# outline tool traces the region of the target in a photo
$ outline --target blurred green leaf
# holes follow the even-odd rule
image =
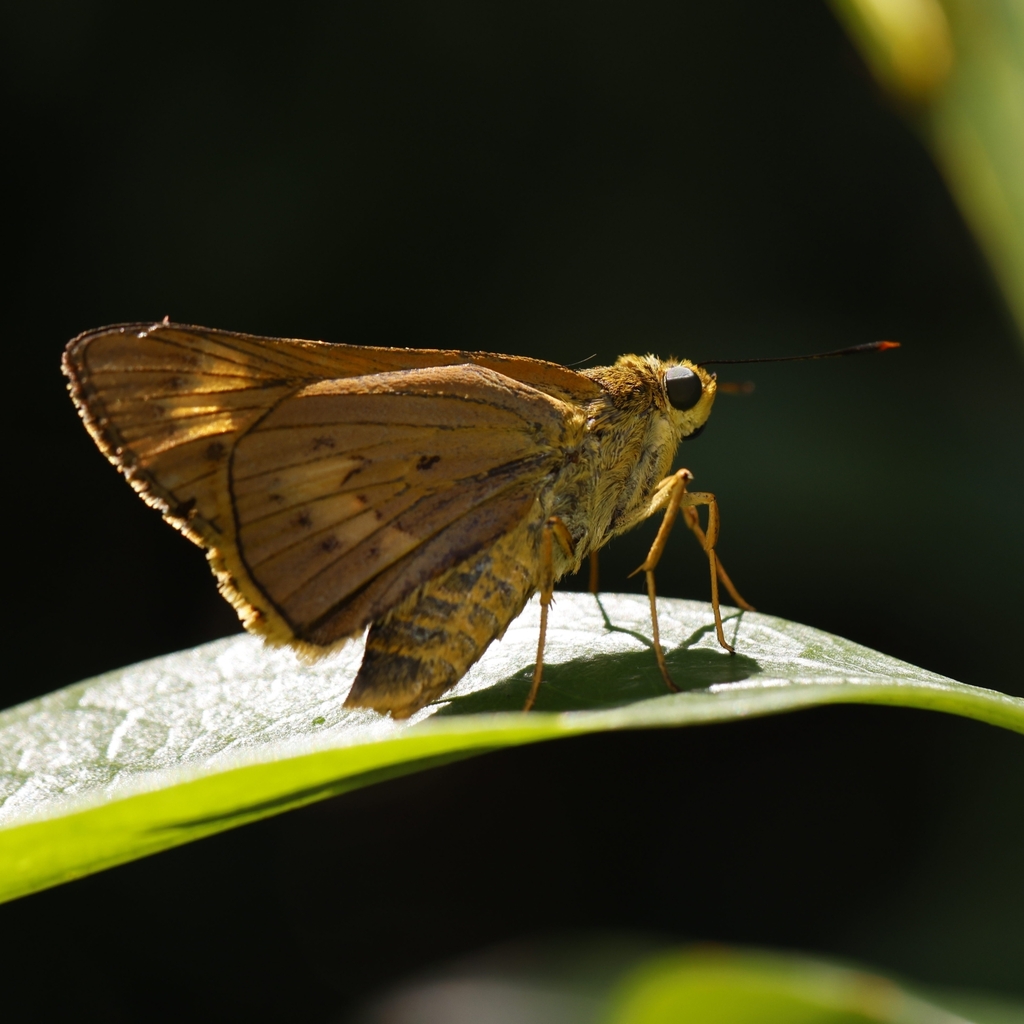
[[[791,953],[713,945],[673,947],[638,933],[591,932],[543,937],[485,949],[398,984],[372,997],[353,1019],[362,1024],[382,1024],[386,1021],[499,1021],[514,1024],[869,1024],[1022,1024],[1024,1007],[1019,1001],[990,993],[924,991],[855,966],[836,964]]]
[[[830,0],[832,8],[850,33],[876,77],[919,126],[962,211],[985,252],[1024,337],[1024,3],[1013,0]]]
[[[664,599],[659,614],[670,668],[686,692],[668,695],[654,663],[646,598],[611,594],[600,599],[566,592],[554,605],[546,655],[546,676],[534,714],[519,712],[529,688],[537,636],[538,606],[535,601],[444,701],[403,722],[341,706],[363,653],[358,642],[310,667],[286,650],[266,648],[252,636],[232,637],[76,684],[0,714],[0,757],[4,765],[0,812],[0,898],[8,899],[370,783],[494,749],[606,730],[677,726],[749,717],[832,703],[878,703],[945,711],[1024,732],[1024,701],[990,690],[969,687],[816,630],[760,614],[727,611],[726,632],[738,650],[733,657],[718,648],[709,605]]]
[[[646,961],[624,980],[613,999],[614,1009],[607,1017],[609,1024],[847,1024],[966,1024],[969,1019],[923,999],[884,977],[797,956],[761,952],[702,948],[669,952]],[[975,1024],[1000,1024],[995,1010],[992,1017],[973,1017]]]

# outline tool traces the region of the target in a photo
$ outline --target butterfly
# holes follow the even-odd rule
[[[247,630],[313,658],[367,631],[363,662],[345,704],[405,718],[449,691],[540,590],[541,629],[529,709],[541,683],[547,615],[555,582],[591,556],[596,591],[596,552],[607,542],[660,510],[666,517],[641,571],[646,574],[656,659],[667,686],[674,689],[658,636],[654,571],[679,512],[708,555],[717,640],[727,650],[718,603],[718,581],[747,609],[715,554],[719,517],[714,495],[687,490],[693,474],[670,471],[679,444],[703,430],[716,396],[716,375],[691,362],[625,354],[610,366],[576,370],[543,360],[482,352],[376,347],[261,337],[166,322],[118,325],[83,333],[68,344],[62,361],[71,396],[97,445],[147,503],[206,553],[222,594],[234,606]],[[697,507],[708,507],[707,531],[700,526]]]

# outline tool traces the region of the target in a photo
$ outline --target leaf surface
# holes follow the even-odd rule
[[[499,748],[594,732],[719,722],[833,703],[876,703],[945,711],[1024,733],[1024,699],[961,684],[811,628],[765,615],[726,609],[726,634],[738,652],[730,657],[716,643],[710,605],[682,600],[659,600],[659,614],[670,670],[685,692],[667,694],[653,659],[647,599],[633,595],[562,594],[553,606],[546,655],[545,679],[534,713],[519,712],[530,685],[540,612],[535,600],[444,701],[402,722],[342,706],[362,656],[358,641],[314,665],[303,664],[288,649],[271,649],[251,636],[235,636],[106,674],[0,713],[0,899],[14,898],[219,831],[381,780]]]

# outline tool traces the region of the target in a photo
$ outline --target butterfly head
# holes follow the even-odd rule
[[[660,362],[659,380],[663,391],[666,410],[684,440],[698,436],[709,418],[716,394],[716,375],[687,360]]]
[[[653,355],[622,355],[613,365],[582,371],[583,375],[595,380],[602,386],[615,408],[637,415],[656,413],[658,419],[678,441],[697,436],[708,420],[716,393],[716,375],[689,360],[661,359]]]

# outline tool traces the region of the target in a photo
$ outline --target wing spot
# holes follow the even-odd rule
[[[311,450],[316,451],[322,448],[328,448],[333,449],[335,446],[335,441],[330,435],[323,435],[314,439]]]
[[[180,503],[170,511],[170,515],[175,518],[184,519],[188,518],[195,508],[197,502],[194,496]]]
[[[312,527],[312,518],[308,510],[304,510],[293,522],[294,527],[308,528]]]
[[[280,503],[284,501],[283,495],[276,493],[272,493],[268,495],[268,501],[275,503]]]
[[[429,457],[425,455],[420,457],[416,466],[417,470],[426,470],[431,468],[435,464],[440,461],[440,455],[434,455]]]
[[[346,473],[340,481],[339,488],[343,487],[353,475],[357,473],[361,470],[362,466],[355,466]]]
[[[331,535],[321,542],[320,547],[322,551],[329,553],[340,547],[340,543],[334,535]]]
[[[223,442],[215,441],[208,445],[204,454],[206,459],[210,461],[217,461],[223,458],[226,450]]]

